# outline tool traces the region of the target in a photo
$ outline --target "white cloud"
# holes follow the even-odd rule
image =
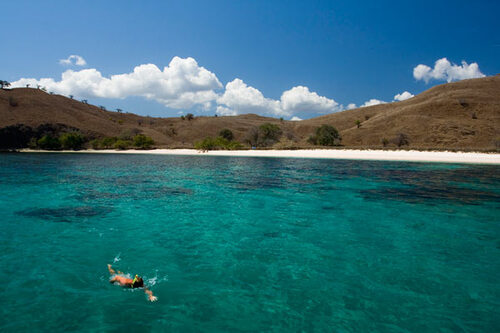
[[[225,92],[217,99],[218,106],[217,111],[221,115],[230,114],[257,113],[278,116],[290,116],[295,113],[300,112],[306,112],[314,114],[339,111],[342,108],[334,100],[321,96],[314,92],[309,91],[308,87],[300,86],[294,87],[284,92],[279,100],[267,98],[256,88],[249,86],[238,78],[226,84]]]
[[[371,100],[367,101],[362,105],[360,107],[374,106],[375,105],[384,104],[387,102],[376,99],[369,99]]]
[[[414,97],[414,95],[407,91],[405,91],[401,93],[394,96],[394,101],[403,101],[408,99]]]
[[[480,71],[477,63],[468,64],[464,61],[462,61],[462,65],[451,64],[445,57],[436,61],[433,69],[425,64],[420,64],[413,69],[413,75],[416,80],[424,80],[427,84],[432,79],[437,80],[441,80],[449,82],[467,79],[484,77],[485,75]]]
[[[294,116],[289,120],[294,121],[299,121],[304,120],[296,116]]]
[[[237,78],[226,84],[225,91],[217,100],[217,103],[224,108],[219,110],[224,110],[225,114],[231,113],[234,114],[255,113],[260,114],[281,114],[279,102],[268,98],[265,98],[261,92],[257,89],[247,85],[240,79]]]
[[[319,96],[316,92],[310,92],[308,88],[303,86],[297,86],[284,92],[281,97],[281,107],[284,113],[288,115],[299,112],[322,113],[327,113],[337,111],[339,111],[339,104],[332,99],[327,98],[323,96]]]
[[[87,64],[84,58],[78,55],[70,55],[67,59],[63,59],[59,60],[59,63],[65,65],[69,65],[84,66]]]
[[[235,111],[226,107],[221,106],[217,106],[216,111],[216,113],[221,115],[224,116],[234,116],[239,114]]]
[[[157,101],[171,108],[190,108],[198,105],[205,109],[210,108],[217,95],[214,90],[223,87],[215,74],[198,65],[195,59],[174,57],[169,64],[163,71],[153,64],[138,65],[131,73],[113,75],[109,78],[105,77],[96,69],[86,69],[78,71],[68,70],[63,73],[60,82],[50,78],[43,78],[39,80],[24,78],[12,83],[13,86],[22,87],[28,83],[33,86],[40,85],[45,87],[50,91],[66,95],[70,94],[81,97],[124,98],[131,96],[140,96]]]
[[[348,110],[355,109],[357,107],[355,103],[350,103],[348,104],[346,109]]]

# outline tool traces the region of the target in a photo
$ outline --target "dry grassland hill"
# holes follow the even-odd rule
[[[8,126],[22,124],[34,128],[47,123],[78,131],[89,139],[95,138],[126,135],[128,133],[142,133],[154,139],[156,148],[193,148],[193,143],[209,136],[217,136],[220,130],[228,128],[233,132],[236,140],[244,143],[245,136],[254,128],[266,123],[278,124],[283,132],[280,142],[275,144],[273,148],[309,148],[313,146],[307,141],[319,125],[328,124],[338,129],[342,137],[342,146],[346,148],[397,148],[403,136],[407,143],[398,148],[422,149],[445,149],[491,151],[498,151],[500,147],[500,75],[495,76],[468,80],[436,86],[415,97],[405,101],[360,108],[336,113],[297,122],[287,121],[250,114],[237,116],[217,117],[209,117],[197,116],[193,119],[145,117],[130,113],[122,113],[104,110],[99,107],[63,96],[50,94],[38,89],[22,88],[0,90],[0,129]]]

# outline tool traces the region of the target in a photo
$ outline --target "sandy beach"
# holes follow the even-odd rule
[[[250,157],[294,158],[346,159],[363,160],[400,161],[427,162],[462,163],[485,164],[500,164],[500,154],[496,153],[452,152],[446,151],[441,152],[433,151],[391,150],[392,151],[376,150],[340,150],[326,149],[304,150],[240,150],[230,151],[226,150],[208,151],[204,152],[192,149],[156,149],[154,150],[91,150],[71,151],[55,151],[61,153],[88,153],[107,154],[111,153],[116,154],[144,154],[167,155],[219,156]],[[53,153],[54,151],[32,150],[24,149],[20,152],[48,152]]]

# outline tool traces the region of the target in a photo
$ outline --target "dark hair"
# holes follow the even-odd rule
[[[136,281],[133,283],[132,288],[139,288],[144,286],[143,279],[141,277],[137,277]]]

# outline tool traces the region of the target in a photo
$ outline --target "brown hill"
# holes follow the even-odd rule
[[[391,141],[402,133],[408,137],[411,147],[423,149],[444,149],[493,150],[499,148],[500,141],[500,75],[468,80],[436,86],[406,101],[361,108],[328,115],[303,121],[296,125],[295,132],[304,135],[320,124],[325,123],[334,124],[342,134],[344,145],[352,147],[375,146],[381,146],[384,138]],[[361,127],[356,127],[356,120],[361,120]]]
[[[311,147],[307,140],[317,127],[323,124],[330,124],[337,128],[342,136],[342,145],[351,148],[384,148],[384,141],[387,147],[397,147],[397,139],[403,133],[409,143],[402,148],[436,149],[498,150],[500,145],[500,75],[468,80],[436,86],[409,100],[340,112],[298,122],[285,121],[251,114],[227,117],[196,117],[192,120],[183,120],[179,118],[163,118],[145,117],[129,113],[112,112],[59,95],[52,95],[37,89],[21,88],[0,91],[0,128],[12,125],[21,124],[34,127],[44,124],[59,124],[72,128],[76,128],[89,138],[121,135],[140,132],[154,139],[157,147],[184,148],[191,148],[194,142],[209,136],[216,136],[221,129],[227,128],[233,131],[236,140],[243,142],[246,134],[254,127],[269,122],[280,126],[284,134],[274,148],[295,147]],[[360,127],[355,123],[358,119],[360,123]]]

